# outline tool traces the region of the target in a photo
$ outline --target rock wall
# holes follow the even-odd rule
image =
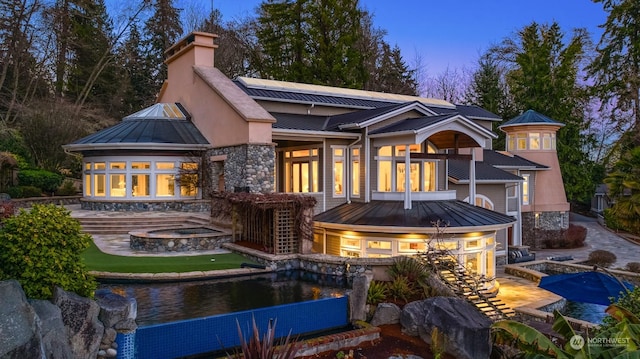
[[[2,301],[0,305],[0,359],[11,358],[44,358],[48,359],[67,358],[85,359],[90,358],[115,358],[119,352],[115,341],[117,333],[129,333],[136,330],[135,318],[137,313],[135,301],[109,292],[97,292],[95,301],[58,288],[55,289],[52,300],[28,300],[18,281],[14,280],[0,281],[0,297]]]
[[[270,193],[274,191],[275,155],[274,145],[270,144],[260,145],[252,144],[246,145],[218,148],[210,150],[206,153],[209,159],[213,158],[213,161],[209,160],[206,167],[210,172],[207,177],[211,179],[210,188],[204,189],[206,194],[212,191],[218,191],[219,177],[224,179],[225,191],[247,190],[253,193]],[[227,158],[223,161],[217,160],[222,156]]]

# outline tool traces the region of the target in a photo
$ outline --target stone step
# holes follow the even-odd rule
[[[172,227],[190,227],[208,225],[210,221],[206,218],[191,216],[179,216],[171,218],[137,218],[133,217],[105,218],[78,218],[83,232],[90,234],[100,235],[113,234],[126,234],[133,230],[148,229],[154,229]]]

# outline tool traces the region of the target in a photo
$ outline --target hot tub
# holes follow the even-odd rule
[[[148,230],[134,231],[129,232],[130,240],[130,249],[153,252],[184,252],[189,251],[212,250],[220,249],[222,244],[231,241],[231,233],[227,231],[222,230],[212,227],[178,227],[174,228],[165,228]]]

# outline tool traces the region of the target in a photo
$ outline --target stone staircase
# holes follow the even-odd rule
[[[124,216],[112,217],[100,217],[88,218],[90,217],[77,218],[81,225],[83,232],[93,235],[112,235],[127,234],[133,230],[169,228],[182,227],[199,227],[209,225],[210,223],[209,219],[199,216],[190,215],[187,213],[182,214],[176,214],[169,217],[155,217],[151,216],[147,217],[141,216],[137,217],[133,216],[128,217]]]
[[[481,278],[474,277],[463,265],[449,258],[445,255],[437,255],[434,259],[433,254],[429,261],[442,281],[460,297],[465,299],[472,304],[493,321],[497,321],[507,319],[516,315],[515,311],[499,299],[496,298],[497,290],[493,289],[483,289],[483,282]]]

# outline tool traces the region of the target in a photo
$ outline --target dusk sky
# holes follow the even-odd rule
[[[386,42],[400,47],[406,62],[410,64],[414,62],[416,53],[420,54],[429,76],[443,72],[448,66],[453,69],[473,68],[480,54],[493,44],[499,43],[503,39],[514,34],[520,29],[534,21],[543,24],[548,24],[554,21],[558,22],[563,32],[570,35],[572,29],[580,27],[588,28],[594,42],[598,43],[602,31],[597,27],[605,22],[606,16],[600,3],[594,3],[590,0],[453,0],[445,1],[423,0],[360,0],[361,5],[374,14],[374,25],[387,31]],[[213,0],[214,7],[220,10],[225,21],[255,14],[255,9],[261,0]]]

